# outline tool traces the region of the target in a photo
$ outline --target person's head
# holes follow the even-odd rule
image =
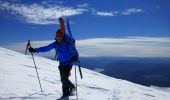
[[[56,33],[56,38],[54,38],[58,41],[57,42],[61,43],[62,42],[64,37],[64,33],[62,29],[58,29]]]

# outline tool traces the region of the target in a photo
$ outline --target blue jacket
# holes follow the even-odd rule
[[[73,65],[74,60],[72,59],[76,56],[78,57],[79,55],[72,41],[67,41],[69,40],[65,38],[62,42],[63,43],[59,43],[56,41],[52,43],[47,46],[42,47],[38,48],[36,48],[36,51],[37,53],[42,52],[47,52],[53,49],[55,49],[56,53],[57,53],[59,62],[60,62],[60,66],[71,65]]]

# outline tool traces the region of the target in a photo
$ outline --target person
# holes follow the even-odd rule
[[[70,72],[72,68],[74,61],[77,61],[79,56],[78,52],[77,51],[73,42],[71,41],[70,40],[69,35],[64,34],[64,31],[62,29],[58,29],[56,33],[55,41],[47,46],[40,47],[38,48],[34,48],[30,47],[29,50],[29,52],[37,53],[42,52],[47,52],[53,49],[55,49],[55,50],[57,54],[58,58],[57,58],[59,62],[59,68],[58,66],[60,73],[60,74],[62,85],[62,90],[63,94],[62,97],[65,97],[70,95],[75,89],[75,87],[73,83],[69,80]]]

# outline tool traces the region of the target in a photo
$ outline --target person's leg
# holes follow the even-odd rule
[[[75,88],[74,84],[69,80],[70,73],[72,68],[72,66],[68,66],[67,70],[66,68],[68,75],[67,73],[68,77],[67,75],[68,83],[69,87],[74,88]]]
[[[69,90],[67,84],[67,80],[65,74],[66,74],[65,71],[65,67],[67,66],[59,66],[60,74],[61,81],[62,85],[63,96],[68,96],[69,94]]]
[[[72,90],[69,89],[71,88],[72,89],[76,87],[72,84],[74,83],[71,83],[71,82],[68,78],[70,74],[71,68],[72,70],[72,66],[59,66],[60,73],[62,85],[63,95],[67,95],[65,96],[69,95]]]

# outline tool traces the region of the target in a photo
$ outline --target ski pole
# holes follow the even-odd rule
[[[38,78],[41,91],[42,92],[43,92],[41,84],[39,77],[38,72],[35,61],[33,53],[31,51],[31,53],[33,60],[36,71],[37,76]]]
[[[81,80],[83,77],[80,65],[80,59],[78,62],[78,66],[80,74]]]
[[[76,66],[74,64],[75,68],[75,78],[76,90],[76,99],[78,100],[78,96],[77,85],[77,79],[76,70]]]
[[[32,57],[36,71],[37,76],[39,83],[41,91],[42,92],[43,92],[41,84],[39,77],[38,71],[36,65],[33,53],[31,52]],[[29,39],[27,45],[26,49],[25,54],[27,54],[27,50],[30,46],[31,48],[31,44]]]

